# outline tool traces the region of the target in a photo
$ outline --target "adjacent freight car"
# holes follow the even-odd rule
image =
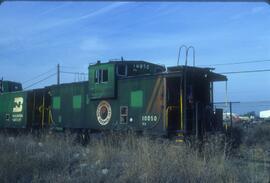
[[[47,88],[43,89],[39,89],[27,91],[20,91],[6,92],[8,93],[2,92],[0,95],[0,128],[3,129],[27,129],[25,130],[40,129],[49,126],[49,113],[50,99],[49,92]],[[12,84],[14,83],[9,83]]]
[[[122,131],[131,130],[150,134],[166,136],[177,136],[182,137],[186,135],[191,135],[202,136],[208,131],[216,130],[220,125],[222,117],[222,112],[214,111],[213,104],[213,82],[228,80],[225,76],[215,73],[209,68],[202,68],[186,66],[167,67],[143,61],[110,61],[106,63],[97,63],[89,66],[89,81],[54,85],[41,89],[26,91],[7,93],[0,94],[0,122],[1,128],[17,127],[28,128],[41,128],[48,127],[58,129],[72,129],[80,131],[95,131],[114,130]],[[13,119],[13,117],[24,115],[21,120]]]
[[[3,79],[1,80],[0,81],[0,93],[8,92],[21,91],[22,89],[22,84],[17,82],[9,81],[4,81]]]

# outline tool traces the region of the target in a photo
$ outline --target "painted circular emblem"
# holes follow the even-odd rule
[[[96,113],[98,122],[102,125],[107,125],[110,121],[112,113],[111,107],[109,103],[106,101],[101,101],[98,106],[97,109]]]

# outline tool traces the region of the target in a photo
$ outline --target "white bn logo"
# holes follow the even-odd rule
[[[14,105],[13,109],[13,112],[18,113],[18,112],[22,112],[23,108],[23,98],[21,97],[18,97],[14,98],[15,107]]]

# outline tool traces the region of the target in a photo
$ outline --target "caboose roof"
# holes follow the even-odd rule
[[[89,65],[93,65],[106,64],[111,63],[116,65],[121,64],[149,64],[159,66],[161,66],[165,68],[165,65],[156,64],[148,61],[140,60],[109,60],[108,62],[104,62],[98,61],[95,63]]]
[[[188,73],[191,73],[195,75],[198,74],[203,74],[207,76],[211,81],[227,81],[227,77],[224,75],[213,72],[214,68],[207,68],[209,67],[203,68],[199,67],[189,66],[179,65],[181,66],[177,66],[167,67],[167,72],[170,73],[176,73],[178,72],[183,73],[185,69]]]

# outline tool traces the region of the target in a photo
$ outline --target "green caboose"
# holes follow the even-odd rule
[[[73,83],[51,86],[50,90],[52,109],[52,121],[54,126],[66,129],[85,129],[102,131],[103,130],[131,130],[160,135],[180,135],[191,134],[202,135],[207,131],[211,131],[217,127],[217,117],[213,108],[213,81],[227,81],[225,76],[213,72],[208,68],[203,68],[184,66],[179,66],[166,68],[162,66],[143,61],[111,61],[107,63],[97,63],[89,66],[89,78],[88,82]]]

